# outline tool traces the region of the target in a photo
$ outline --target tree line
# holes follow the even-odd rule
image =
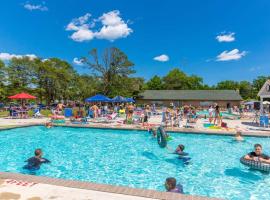
[[[247,81],[242,81],[238,82],[229,80],[220,82],[213,86],[209,86],[203,83],[203,78],[195,75],[188,75],[178,68],[172,69],[168,74],[163,77],[155,76],[146,82],[142,77],[135,77],[134,64],[123,51],[115,47],[106,49],[101,54],[95,49],[91,50],[88,55],[81,59],[82,63],[92,71],[88,74],[79,74],[67,61],[56,58],[45,59],[24,57],[18,58],[15,57],[7,62],[0,61],[0,97],[1,101],[7,101],[8,96],[21,92],[27,92],[38,97],[38,101],[48,104],[56,100],[74,100],[81,101],[90,96],[101,93],[111,97],[118,95],[130,97],[137,96],[142,91],[147,89],[152,90],[168,90],[189,89],[193,90],[200,89],[228,89],[239,90],[244,99],[256,98],[257,93],[264,83],[270,76],[260,76],[251,82]]]

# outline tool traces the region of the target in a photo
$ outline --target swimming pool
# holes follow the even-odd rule
[[[187,194],[214,197],[218,197],[235,200],[250,199],[270,199],[270,175],[256,171],[252,171],[240,164],[239,159],[241,156],[252,149],[253,144],[260,143],[264,146],[266,153],[270,153],[270,139],[266,138],[246,137],[247,141],[242,143],[232,142],[231,136],[224,136],[189,134],[182,134],[172,133],[173,141],[168,142],[170,147],[174,148],[180,143],[184,144],[192,159],[192,163],[188,165],[184,165],[173,154],[169,154],[167,150],[158,147],[156,140],[152,139],[146,131],[139,131],[83,128],[56,127],[49,129],[39,126],[23,128],[0,131],[0,171],[27,173],[21,169],[26,159],[32,156],[34,149],[39,147],[43,149],[45,157],[52,161],[52,163],[43,165],[36,175],[101,183],[126,186],[138,188],[154,189],[164,191],[164,181],[166,177],[173,176],[184,186],[184,192]]]

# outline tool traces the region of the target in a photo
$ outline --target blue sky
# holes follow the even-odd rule
[[[135,64],[138,76],[142,76],[147,79],[154,75],[164,76],[170,69],[177,67],[189,74],[195,74],[203,77],[204,82],[211,85],[223,80],[251,80],[260,75],[270,75],[270,23],[270,0],[264,0],[257,1],[251,0],[203,0],[170,0],[166,1],[150,0],[138,0],[134,1],[118,0],[46,0],[42,1],[36,0],[29,1],[13,0],[6,0],[1,2],[0,13],[0,58],[6,60],[14,56],[27,55],[38,56],[43,58],[58,57],[69,61],[80,73],[89,72],[84,67],[74,63],[74,59],[85,56],[90,49],[95,48],[102,50],[107,47],[116,46],[123,50]]]

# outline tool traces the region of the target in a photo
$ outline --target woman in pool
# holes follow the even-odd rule
[[[40,168],[41,164],[45,163],[49,163],[50,161],[48,159],[44,158],[42,158],[43,153],[41,149],[36,149],[34,153],[35,155],[36,156],[32,157],[25,161],[26,163],[27,161],[27,166],[26,164],[23,168],[25,169],[32,170],[38,170]]]

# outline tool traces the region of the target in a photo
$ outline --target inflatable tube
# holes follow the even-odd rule
[[[51,116],[51,119],[65,119],[65,117],[60,115],[55,115]]]
[[[161,148],[165,148],[167,145],[166,135],[165,131],[163,127],[159,127],[157,130],[157,141],[159,145]]]
[[[266,172],[270,172],[270,164],[264,163],[258,161],[250,160],[246,160],[244,157],[244,156],[240,158],[240,162],[244,165],[256,170],[258,170]]]
[[[170,141],[174,139],[170,136],[165,139],[168,141]]]

